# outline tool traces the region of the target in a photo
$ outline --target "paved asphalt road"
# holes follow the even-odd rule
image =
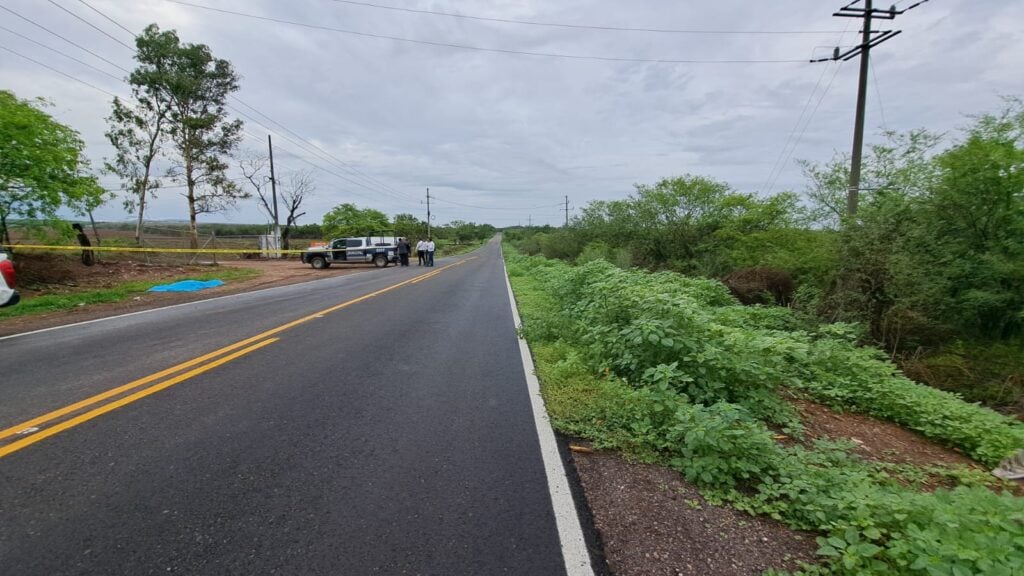
[[[389,268],[0,340],[0,431],[0,487],[0,573],[24,575],[93,574],[318,574],[557,575],[565,569],[497,247],[494,242],[472,255],[438,261],[436,268]],[[139,385],[30,427],[39,431],[13,434],[32,419],[129,383]],[[250,342],[187,366],[181,364],[255,336]],[[371,297],[328,312],[323,311],[366,295]],[[436,275],[413,283],[411,278],[437,271]],[[261,336],[304,317],[303,322]],[[174,366],[166,375],[145,379]]]

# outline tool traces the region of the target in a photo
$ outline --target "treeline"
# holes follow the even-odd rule
[[[342,236],[386,233],[413,239],[425,238],[427,234],[426,223],[408,214],[400,214],[392,220],[383,215],[381,221],[363,226],[352,224],[352,229],[329,226],[326,230],[322,224],[293,225],[290,232],[290,239],[324,240]],[[430,234],[436,240],[445,240],[451,243],[463,244],[480,241],[494,236],[497,230],[493,225],[461,221],[453,221],[444,225],[431,227]],[[273,226],[265,224],[199,223],[197,227],[199,235],[234,236],[252,236],[270,234]],[[155,230],[185,234],[190,230],[188,223],[174,222],[152,222],[156,228],[142,227],[147,233]],[[135,223],[123,222],[101,222],[97,225],[102,229],[109,230],[134,231],[136,227]],[[15,221],[15,226],[24,223]]]
[[[444,225],[432,225],[428,227],[427,222],[407,213],[400,213],[390,219],[383,211],[371,208],[361,208],[352,203],[344,203],[336,206],[322,217],[321,234],[324,239],[344,237],[352,237],[373,234],[392,234],[415,241],[430,236],[436,241],[459,244],[471,243],[492,237],[496,232],[496,228],[489,224],[479,224],[458,220],[452,221]]]
[[[866,151],[859,211],[851,217],[845,214],[849,159],[840,155],[825,164],[803,163],[809,186],[803,196],[788,192],[765,197],[738,192],[725,183],[692,174],[636,187],[636,193],[622,200],[592,202],[566,227],[511,230],[505,235],[527,253],[580,262],[601,258],[624,268],[632,266],[721,279],[746,269],[771,269],[791,276],[796,289],[785,301],[812,320],[854,323],[862,328],[861,338],[886,350],[914,377],[942,387],[954,387],[969,398],[1000,404],[1016,403],[1024,394],[1024,138],[1024,106],[1019,99],[1008,99],[1003,111],[978,116],[954,139],[920,130],[885,134],[885,141]]]

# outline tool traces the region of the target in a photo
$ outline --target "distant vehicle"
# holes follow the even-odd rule
[[[302,256],[302,262],[310,264],[314,269],[324,269],[335,263],[372,263],[379,268],[385,267],[397,261],[397,237],[391,236],[365,236],[333,239],[325,246],[310,247]]]
[[[16,285],[16,276],[13,264],[8,255],[5,251],[0,250],[0,307],[15,305],[19,302],[20,296],[15,289]]]

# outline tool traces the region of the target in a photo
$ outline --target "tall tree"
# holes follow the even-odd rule
[[[129,82],[132,87],[132,102],[125,102],[115,97],[111,114],[107,119],[109,127],[106,135],[117,153],[105,163],[106,169],[125,180],[124,207],[128,212],[137,211],[136,242],[140,242],[147,196],[155,197],[155,191],[160,185],[160,181],[152,176],[154,165],[167,138],[170,102],[165,93],[163,75],[168,63],[161,61],[153,64],[151,68],[140,67],[130,75]],[[164,45],[159,54],[170,54],[167,38],[163,38]],[[145,33],[136,39],[137,47],[146,37]]]
[[[358,236],[384,232],[390,225],[387,216],[381,211],[369,208],[361,209],[351,203],[344,203],[335,207],[323,217],[323,233],[330,238]]]
[[[229,166],[225,160],[241,140],[242,121],[229,119],[226,107],[227,96],[239,89],[239,79],[229,61],[214,57],[207,45],[182,43],[174,31],[161,31],[156,24],[150,24],[136,40],[138,67],[131,73],[130,82],[143,90],[161,94],[168,103],[167,126],[169,139],[173,146],[172,166],[167,175],[183,178],[186,188],[192,247],[198,247],[197,218],[199,214],[216,212],[232,207],[237,200],[252,197],[225,175]]]
[[[272,203],[271,188],[268,157],[251,149],[245,149],[239,156],[238,164],[244,177],[256,193],[256,197],[259,208],[266,213],[270,220],[274,219],[274,207]]]
[[[306,213],[299,211],[304,201],[315,189],[311,171],[295,171],[290,173],[288,180],[283,182],[278,178],[280,201],[284,206],[285,223],[281,230],[281,249],[289,250],[288,240],[292,227],[296,226],[297,220]],[[274,216],[273,198],[271,194],[269,167],[269,158],[249,149],[241,154],[239,165],[244,177],[255,191],[259,206],[272,220]]]
[[[13,92],[0,90],[0,241],[10,243],[8,223],[10,217],[56,220],[58,209],[66,207],[83,214],[103,203],[107,195],[97,182],[95,176],[88,174],[88,161],[83,155],[84,143],[75,130],[57,122],[40,109],[46,102],[19,100]]]
[[[282,231],[282,249],[289,250],[289,240],[292,228],[297,225],[297,220],[306,214],[299,211],[305,199],[313,194],[315,190],[312,173],[306,170],[291,172],[287,181],[281,190],[286,216],[286,221]]]
[[[425,238],[426,234],[426,223],[417,219],[414,215],[407,213],[401,213],[394,216],[393,224],[396,235],[408,238]]]

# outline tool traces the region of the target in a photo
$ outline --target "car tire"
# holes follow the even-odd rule
[[[384,254],[378,254],[374,257],[373,262],[376,267],[381,268],[388,266],[388,257]]]
[[[326,260],[323,256],[314,256],[310,258],[310,263],[313,269],[324,269],[328,267],[328,264]]]

